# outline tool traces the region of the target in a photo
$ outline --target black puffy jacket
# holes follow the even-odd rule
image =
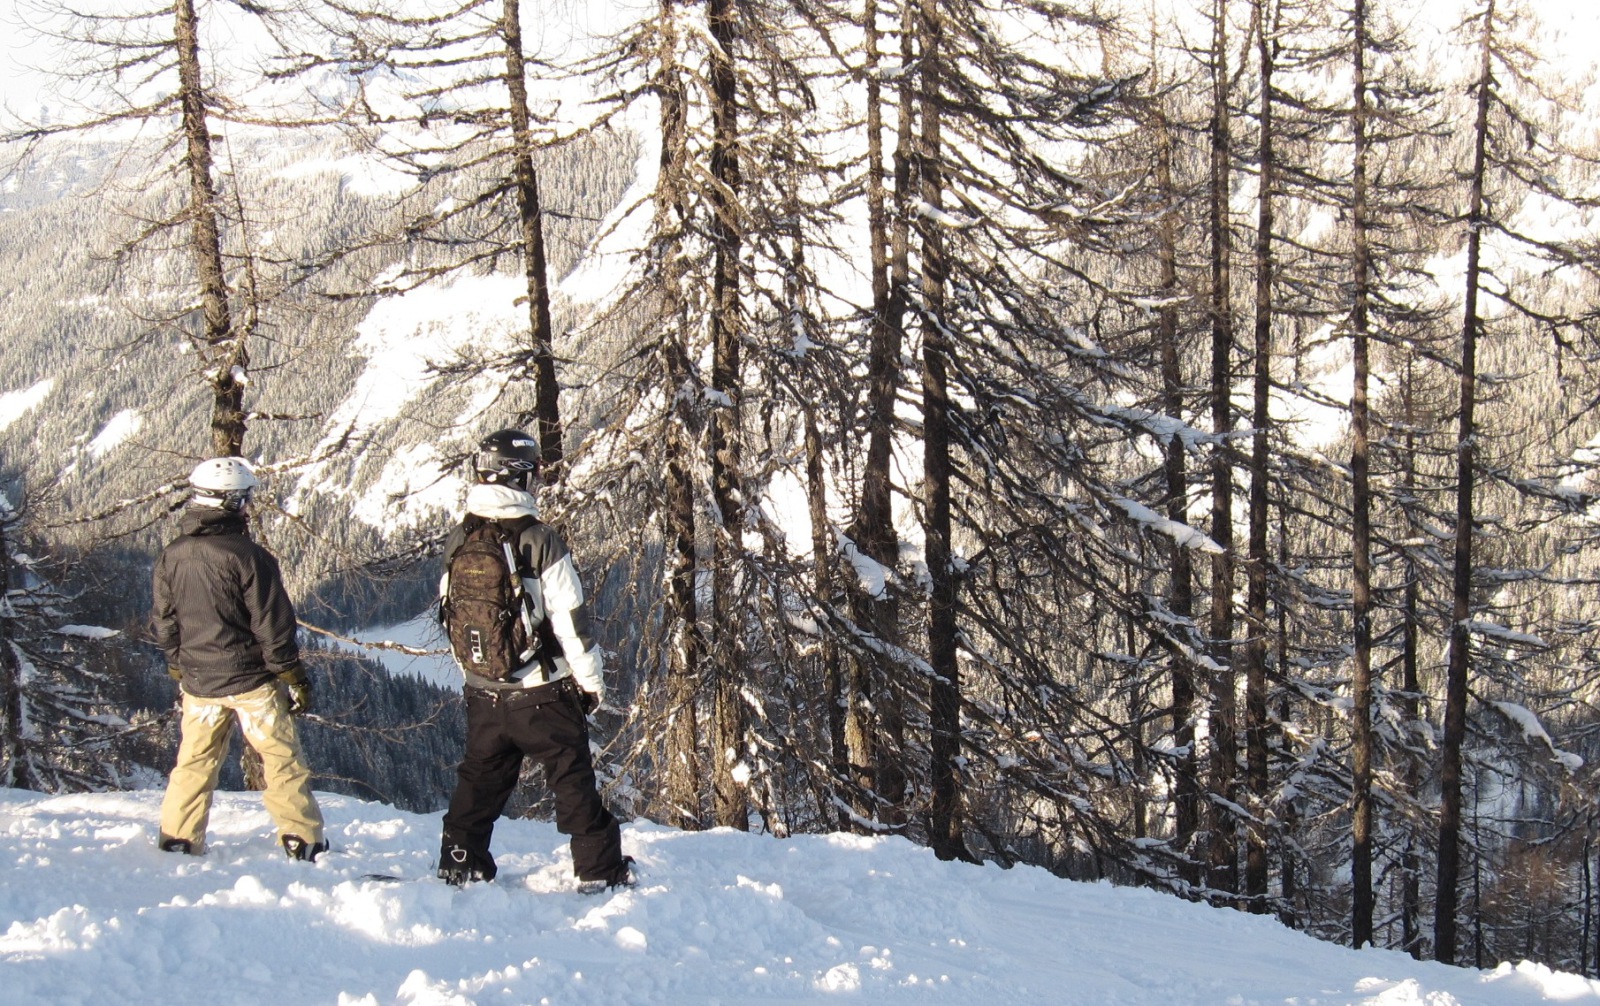
[[[274,556],[250,539],[244,516],[195,507],[184,514],[180,535],[163,549],[154,570],[152,623],[156,640],[170,664],[183,670],[183,690],[200,697],[230,696],[255,689],[299,662],[295,615]]]

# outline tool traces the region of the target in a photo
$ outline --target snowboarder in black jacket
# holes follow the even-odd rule
[[[454,885],[495,878],[497,868],[489,849],[492,830],[516,786],[524,756],[541,764],[554,797],[557,828],[569,836],[575,874],[584,885],[606,887],[630,884],[629,858],[622,855],[619,824],[600,799],[590,754],[587,717],[604,699],[602,652],[590,637],[587,605],[572,557],[558,532],[538,520],[537,503],[531,491],[539,469],[538,445],[522,430],[501,430],[480,441],[474,462],[478,482],[467,492],[466,517],[445,543],[439,610],[463,670],[467,728],[466,751],[458,769],[458,782],[444,818],[438,876]],[[506,552],[505,576],[517,596],[501,620],[523,622],[529,649],[511,661],[504,678],[488,676],[487,666],[454,642],[465,634],[451,622],[464,616],[452,607],[452,561],[467,554],[463,544],[492,530],[486,524],[496,525]]]
[[[266,785],[263,799],[278,828],[280,843],[290,858],[312,860],[326,848],[322,818],[292,718],[310,708],[310,685],[298,652],[296,619],[275,558],[249,536],[246,508],[259,481],[245,460],[228,456],[200,463],[189,476],[193,493],[182,521],[182,533],[161,552],[153,576],[153,630],[173,678],[179,682],[183,708],[180,748],[162,804],[160,848],[199,856],[203,851],[210,809],[232,722],[237,718],[247,743],[262,757]]]

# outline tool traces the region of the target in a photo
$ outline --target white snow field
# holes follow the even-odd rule
[[[160,791],[54,796],[0,789],[0,856],[8,863],[0,893],[0,1002],[6,1006],[132,1003],[369,1006],[773,1004],[777,1003],[1148,1004],[1444,1006],[1600,1002],[1600,983],[1529,964],[1483,972],[1418,962],[1389,950],[1356,952],[1308,938],[1263,918],[1198,906],[1150,891],[1064,881],[1041,869],[949,864],[905,840],[833,835],[778,839],[726,831],[687,833],[648,824],[626,825],[623,842],[643,875],[635,888],[588,895],[575,890],[564,838],[548,822],[501,821],[494,837],[501,879],[456,890],[431,877],[440,820],[346,797],[322,795],[333,850],[313,865],[284,859],[257,794],[219,793],[206,856],[191,859],[153,847]],[[418,879],[396,883],[362,879],[371,872]]]

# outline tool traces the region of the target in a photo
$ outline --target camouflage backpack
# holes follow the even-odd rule
[[[447,591],[443,601],[443,618],[454,658],[465,671],[491,680],[508,681],[515,672],[538,656],[540,634],[532,623],[516,558],[516,541],[527,521],[502,523],[469,514],[464,524],[465,538],[449,562]]]

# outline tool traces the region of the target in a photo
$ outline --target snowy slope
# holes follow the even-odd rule
[[[338,796],[322,796],[334,849],[317,864],[290,863],[273,849],[271,825],[254,794],[223,794],[212,819],[210,852],[198,860],[160,853],[152,845],[160,795],[155,791],[54,797],[0,789],[0,860],[10,863],[0,898],[0,999],[6,1006],[147,1003],[463,1006],[470,1004],[703,1004],[829,1002],[1011,1004],[1366,1004],[1435,1006],[1600,1002],[1600,984],[1530,965],[1482,973],[1414,961],[1391,951],[1356,952],[1315,941],[1262,918],[1193,905],[1153,892],[1065,882],[1039,869],[945,864],[904,840],[819,835],[782,840],[722,831],[690,834],[646,824],[627,826],[624,847],[640,861],[642,884],[619,894],[586,895],[573,891],[565,840],[547,822],[502,822],[495,837],[501,881],[457,891],[429,877],[439,820]],[[400,884],[362,880],[371,871],[424,879]]]

